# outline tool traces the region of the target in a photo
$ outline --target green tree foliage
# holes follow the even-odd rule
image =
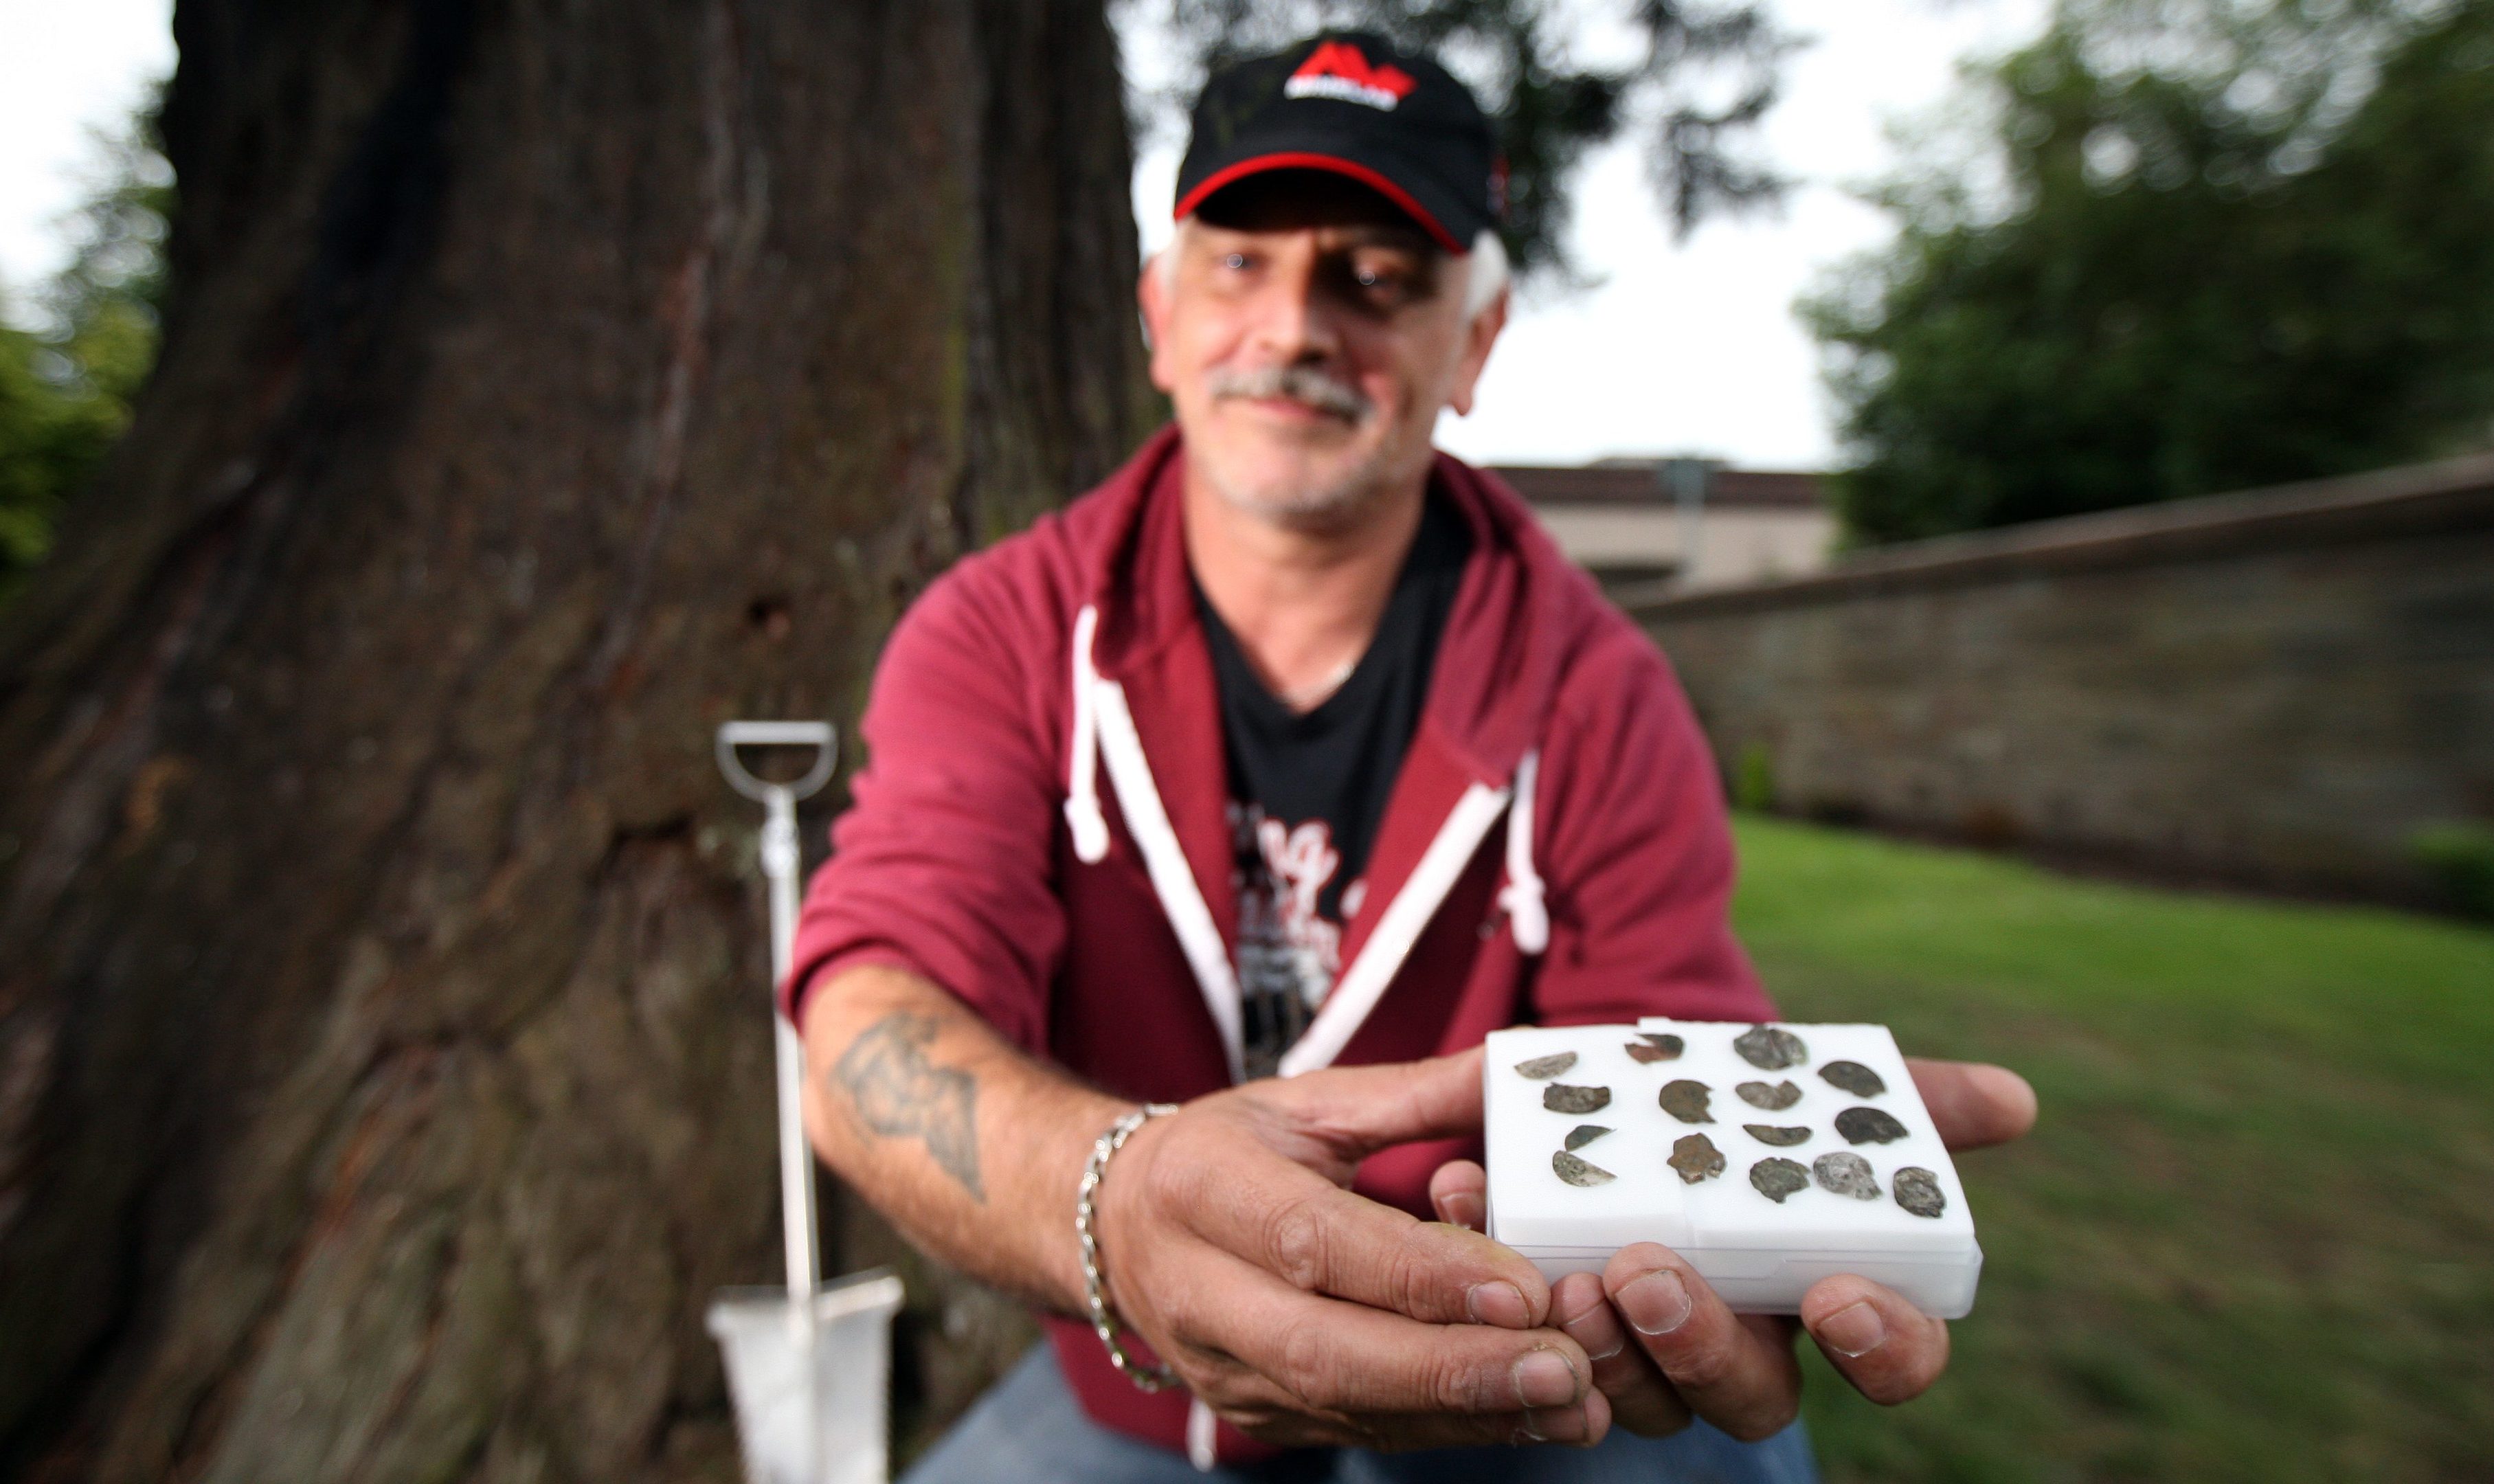
[[[1431,51],[1475,89],[1495,120],[1508,167],[1508,213],[1502,234],[1518,270],[1566,282],[1578,278],[1566,253],[1569,177],[1590,147],[1633,131],[1646,136],[1653,181],[1683,235],[1710,213],[1752,207],[1779,198],[1783,181],[1747,152],[1756,124],[1777,99],[1780,60],[1796,44],[1772,24],[1760,4],[1692,4],[1678,0],[1619,0],[1602,18],[1559,0],[1167,0],[1166,20],[1194,52],[1195,70],[1178,91],[1191,95],[1203,71],[1237,58],[1265,53],[1324,27],[1369,30]],[[1579,61],[1574,44],[1588,21],[1605,18],[1625,29],[1629,56],[1612,66]]]
[[[58,353],[28,332],[0,324],[0,592],[4,592],[13,574],[35,561],[46,551],[64,492],[84,475],[117,433],[120,424],[101,398],[68,394],[37,369],[53,365]]]
[[[165,291],[162,245],[173,202],[171,173],[157,143],[153,102],[119,131],[95,135],[99,160],[90,194],[65,222],[72,260],[35,297],[32,326],[0,323],[0,587],[45,555],[61,509],[93,471],[128,421],[130,402],[153,366]]]
[[[1895,540],[2372,468],[2481,446],[2494,437],[2494,0],[2065,0],[2040,42],[1970,76],[1985,118],[1982,147],[1892,183],[1880,198],[1901,221],[1894,246],[1854,265],[1803,311],[1831,352],[1831,379],[1859,465],[1840,481],[1845,517],[1857,540]]]

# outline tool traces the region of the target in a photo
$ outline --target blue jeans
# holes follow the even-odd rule
[[[1259,1465],[1226,1467],[1209,1475],[1199,1473],[1183,1455],[1100,1427],[1085,1415],[1062,1378],[1049,1347],[1043,1342],[988,1393],[902,1479],[901,1484],[1815,1484],[1819,1475],[1801,1423],[1755,1444],[1743,1444],[1701,1421],[1667,1439],[1643,1439],[1616,1429],[1597,1447],[1473,1447],[1393,1454],[1349,1449],[1301,1449]]]

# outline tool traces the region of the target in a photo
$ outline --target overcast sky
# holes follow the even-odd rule
[[[169,75],[173,65],[168,0],[0,0],[0,281],[21,304],[24,289],[58,267],[66,254],[53,223],[81,197],[79,172],[94,162],[87,130],[124,118],[152,81]]]
[[[1929,110],[1948,92],[1959,57],[2001,51],[2037,31],[2048,0],[1780,0],[1773,7],[1784,26],[1816,39],[1788,64],[1784,99],[1766,126],[1767,154],[1802,184],[1779,216],[1704,226],[1687,244],[1674,244],[1645,185],[1639,154],[1627,145],[1597,154],[1578,182],[1574,251],[1600,287],[1551,302],[1526,303],[1495,352],[1474,415],[1442,423],[1441,442],[1479,462],[1578,462],[1616,453],[1691,452],[1729,458],[1746,467],[1820,467],[1837,455],[1813,346],[1792,317],[1791,303],[1835,261],[1885,239],[1887,222],[1843,189],[1880,174],[1892,159],[1885,123]],[[53,223],[79,196],[78,169],[93,158],[84,131],[121,116],[173,63],[168,0],[0,0],[0,283],[18,292],[57,267],[65,253]],[[1178,143],[1171,139],[1144,152],[1135,195],[1146,252],[1164,239]]]

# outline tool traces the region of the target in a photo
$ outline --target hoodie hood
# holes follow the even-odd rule
[[[1574,637],[1566,616],[1583,597],[1559,589],[1587,582],[1566,560],[1517,494],[1494,477],[1441,452],[1433,455],[1429,483],[1463,518],[1473,542],[1423,708],[1423,723],[1464,759],[1475,780],[1504,787],[1534,742],[1554,694],[1564,654]],[[1066,515],[1067,532],[1080,556],[1085,603],[1099,614],[1092,662],[1100,676],[1117,681],[1159,658],[1170,645],[1200,636],[1183,542],[1184,439],[1173,425],[1161,430],[1091,498]]]

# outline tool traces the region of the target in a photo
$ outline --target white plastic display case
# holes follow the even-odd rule
[[[1791,1067],[1768,1071],[1746,1061],[1733,1045],[1752,1024],[1648,1018],[1633,1025],[1516,1028],[1490,1035],[1484,1070],[1489,1235],[1530,1258],[1547,1278],[1601,1269],[1622,1246],[1652,1240],[1679,1252],[1738,1312],[1790,1314],[1813,1282],[1846,1272],[1885,1284],[1928,1314],[1953,1319],[1970,1312],[1983,1260],[1964,1192],[1890,1033],[1883,1025],[1770,1023],[1801,1039],[1807,1057]],[[1749,1173],[1762,1160],[1786,1159],[1810,1170],[1821,1155],[1857,1154],[1870,1165],[1878,1191],[1872,1199],[1835,1193],[1816,1177],[1779,1203],[1754,1186]],[[1856,1106],[1883,1110],[1906,1131],[1893,1141],[1853,1143],[1836,1131],[1836,1116]],[[1705,1135],[1724,1159],[1721,1173],[1689,1184],[1669,1164],[1677,1139]],[[1610,1130],[1573,1152],[1612,1180],[1571,1185],[1553,1165],[1570,1132],[1586,1124]],[[1706,1085],[1711,1122],[1686,1123],[1658,1104],[1663,1086],[1683,1078]],[[1918,1215],[1898,1200],[1897,1172],[1910,1167],[1929,1171],[1943,1200],[1938,1216]],[[1611,1099],[1599,1111],[1577,1113],[1548,1109],[1544,1095],[1551,1086],[1608,1087]],[[1831,1084],[1820,1072],[1839,1060],[1869,1068],[1885,1086],[1864,1097]],[[1800,1097],[1780,1110],[1753,1106],[1735,1092],[1740,1083],[1788,1081]],[[1683,1048],[1672,1058],[1639,1062],[1627,1047],[1657,1044],[1648,1037],[1679,1037]],[[1517,1064],[1575,1052],[1575,1064],[1552,1076],[1527,1077]],[[1744,1130],[1749,1125],[1810,1131],[1790,1146],[1766,1142]]]

